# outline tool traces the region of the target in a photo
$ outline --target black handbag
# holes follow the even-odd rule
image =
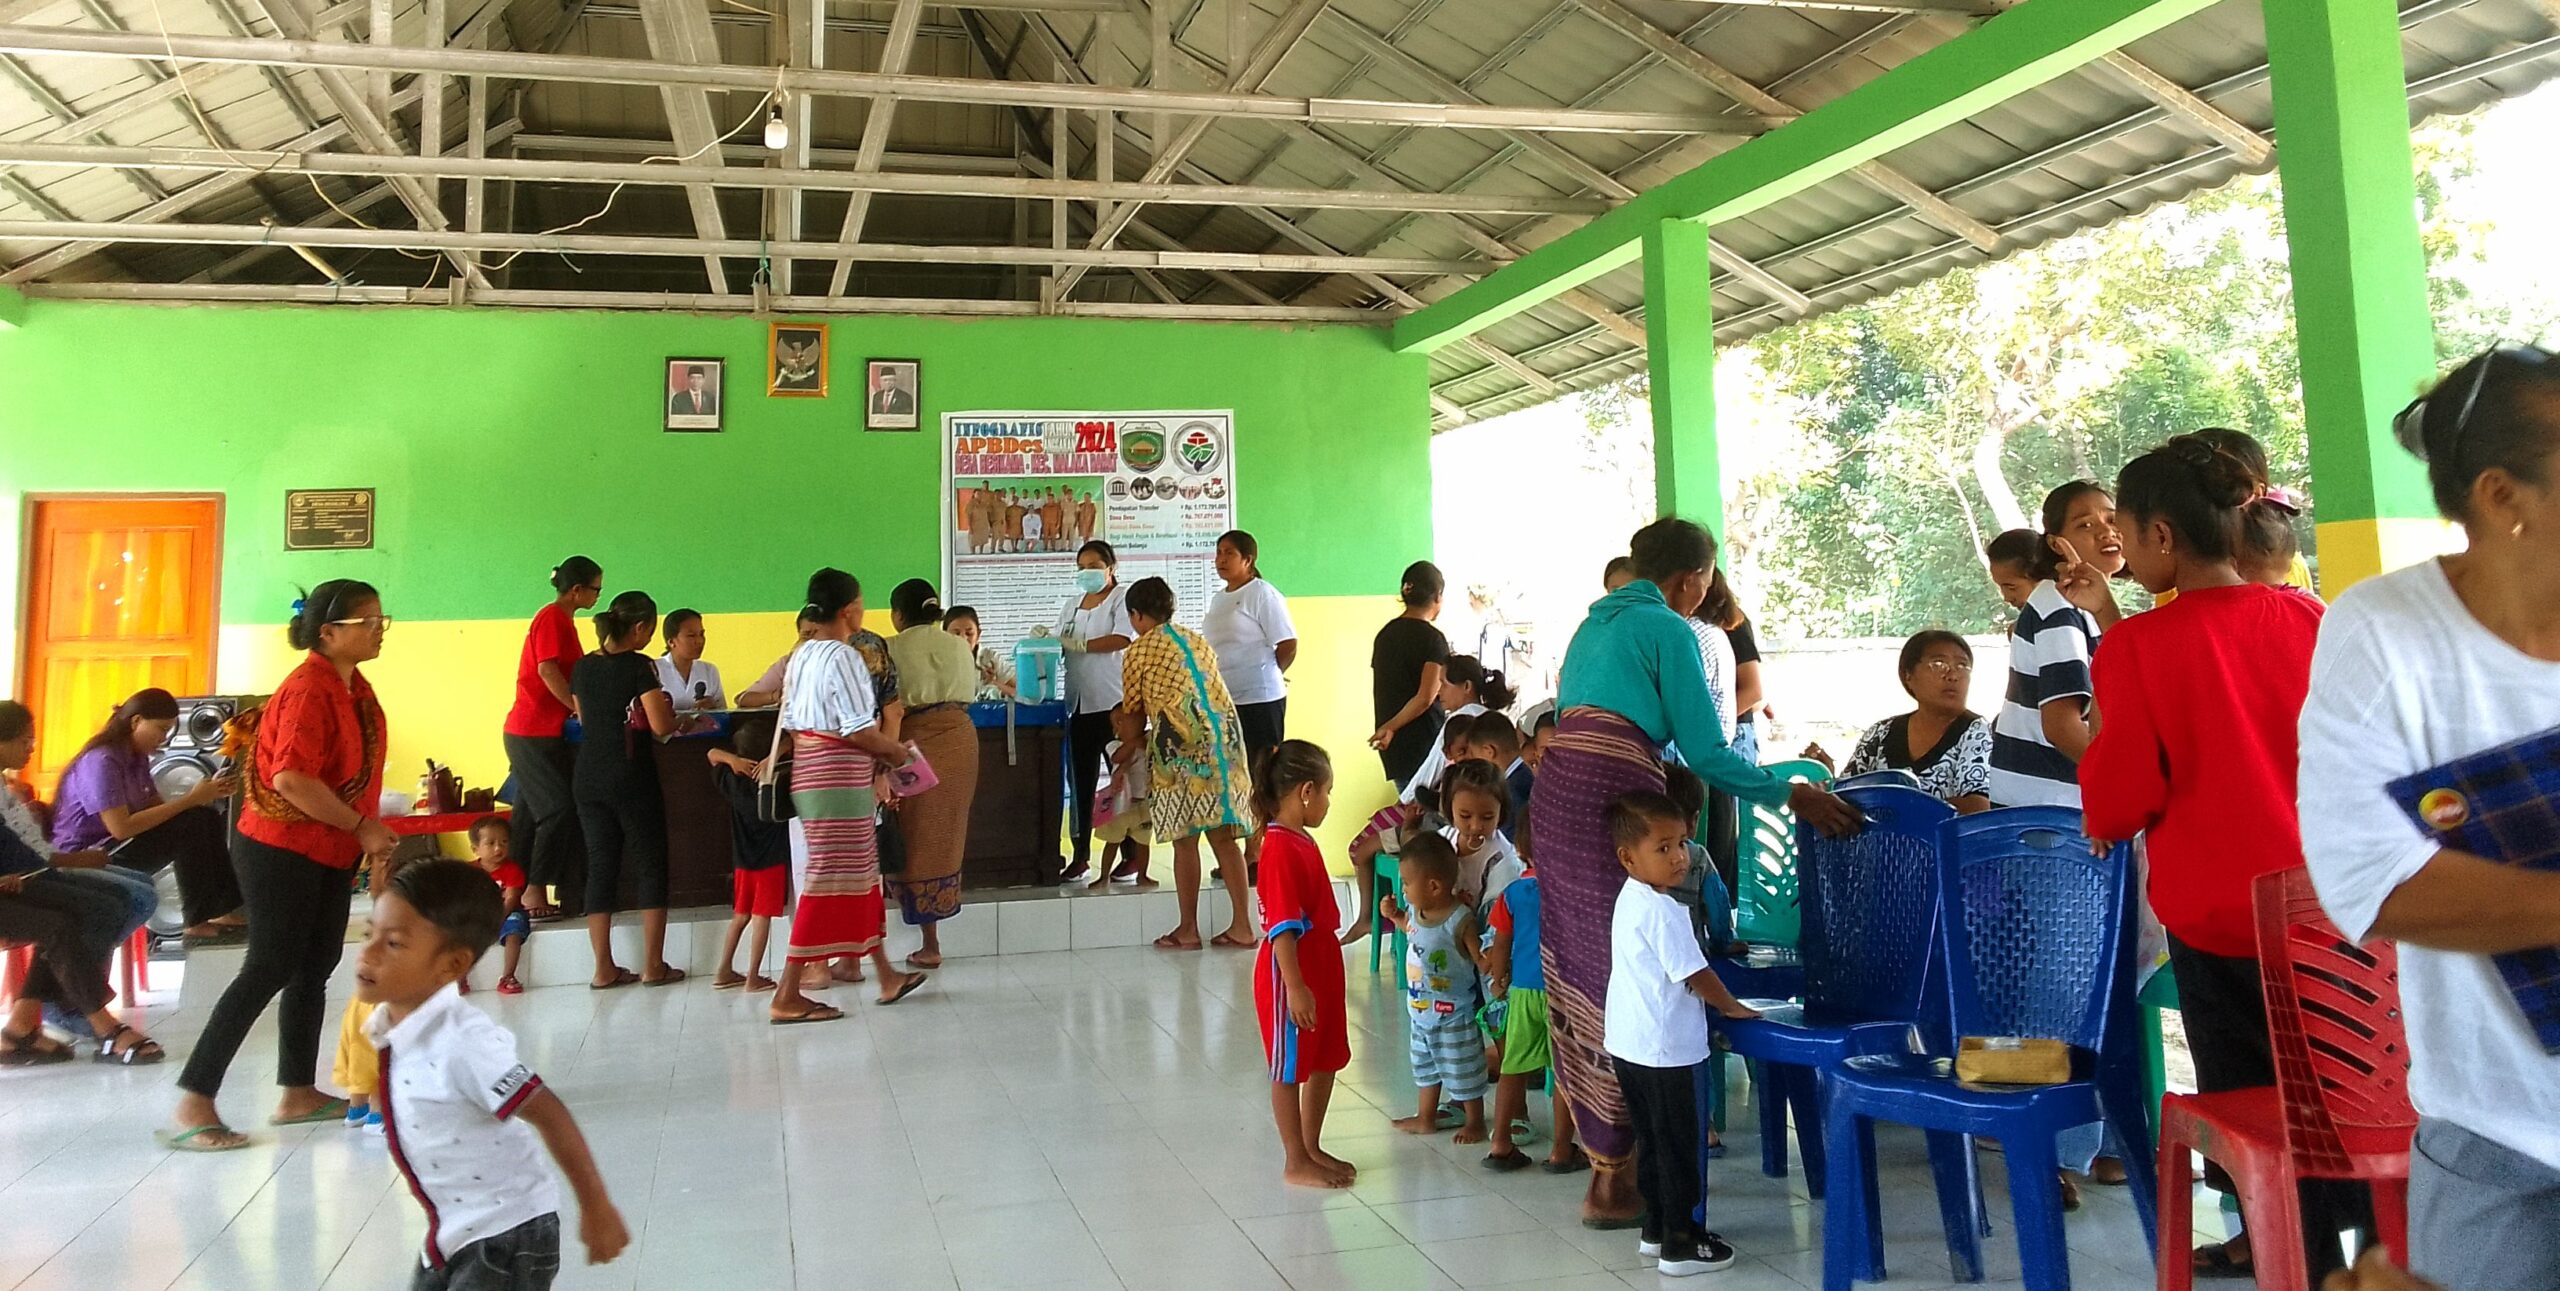
[[[885,877],[898,877],[904,873],[907,865],[908,849],[894,811],[883,811],[877,813],[875,821],[875,837],[879,871]]]
[[[784,717],[787,707],[777,707],[773,743],[757,777],[755,796],[757,817],[766,823],[782,824],[796,817],[791,787],[792,742],[788,740]],[[786,679],[780,703],[787,706],[788,687]]]

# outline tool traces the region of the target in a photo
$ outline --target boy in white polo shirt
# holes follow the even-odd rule
[[[569,1110],[518,1058],[513,1035],[461,999],[456,985],[495,940],[504,914],[500,890],[484,871],[466,862],[438,858],[403,867],[374,905],[371,934],[360,953],[356,974],[358,999],[378,1005],[365,1029],[381,1058],[379,1105],[392,1159],[428,1216],[428,1237],[411,1291],[546,1291],[560,1270],[559,1189],[535,1150],[536,1132],[573,1187],[581,1211],[580,1237],[591,1263],[610,1263],[628,1243],[628,1234]]]
[[[1603,1038],[1629,1112],[1636,1141],[1637,1184],[1647,1211],[1638,1249],[1666,1276],[1688,1276],[1727,1268],[1737,1258],[1730,1245],[1695,1219],[1704,1195],[1697,1085],[1710,1052],[1708,1007],[1734,1020],[1759,1016],[1734,999],[1709,966],[1686,907],[1669,894],[1689,866],[1690,818],[1670,798],[1660,793],[1638,792],[1620,796],[1606,813],[1618,857],[1629,876],[1614,904]]]

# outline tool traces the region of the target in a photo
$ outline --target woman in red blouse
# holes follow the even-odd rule
[[[596,561],[581,555],[567,558],[550,573],[556,597],[533,616],[521,651],[513,703],[503,726],[503,741],[516,791],[510,803],[515,854],[526,862],[534,888],[531,915],[541,919],[558,914],[544,899],[549,888],[575,889],[581,835],[571,788],[574,749],[563,737],[564,723],[571,713],[570,675],[584,653],[574,615],[598,604],[603,574]]]
[[[159,1135],[165,1146],[185,1151],[226,1151],[249,1142],[223,1123],[214,1104],[223,1076],[250,1027],[280,993],[278,1082],[283,1091],[271,1125],[305,1124],[343,1117],[345,1102],[321,1094],[314,1084],[329,980],[343,954],[355,862],[368,859],[379,892],[396,839],[378,816],[387,731],[382,710],[358,666],[379,656],[389,622],[374,588],[356,580],[331,580],[307,592],[287,633],[292,645],[310,652],[254,717],[243,765],[244,802],[232,854],[252,921],[243,964],[215,1007],[179,1082],[182,1091],[173,1128]]]
[[[2250,583],[2240,571],[2286,524],[2253,466],[2203,436],[2181,436],[2127,464],[2118,482],[2117,507],[2128,573],[2155,595],[2176,589],[2174,602],[2122,620],[2104,636],[2093,659],[2095,706],[2104,719],[2079,768],[2086,832],[2094,840],[2122,841],[2148,833],[2150,902],[2165,928],[2199,1089],[2211,1092],[2273,1085],[2275,1072],[2255,953],[2251,889],[2257,876],[2305,864],[2296,805],[2299,727],[2323,605],[2299,591]],[[2358,1221],[2352,1200],[2315,1181],[2305,1187],[2303,1216],[2315,1274],[2339,1266],[2339,1228]],[[2195,1251],[2197,1272],[2223,1275],[2249,1267],[2246,1237]],[[2229,1182],[2217,1166],[2208,1177],[2225,1192]]]

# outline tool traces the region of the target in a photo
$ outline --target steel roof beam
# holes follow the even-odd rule
[[[1718,113],[1590,110],[1359,100],[929,76],[889,76],[855,71],[786,69],[779,79],[785,91],[824,97],[870,98],[886,94],[920,101],[1046,107],[1350,125],[1417,125],[1431,128],[1654,135],[1704,134],[1743,137],[1760,133],[1759,123]],[[450,48],[434,50],[330,40],[241,38],[190,34],[107,33],[22,25],[0,26],[0,53],[266,65],[336,72],[381,70],[651,87],[681,86],[762,93],[776,83],[771,70],[737,65],[675,65],[646,60]]]
[[[716,65],[722,61],[707,9],[699,0],[639,0],[646,38],[652,57],[660,61],[696,65]],[[661,86],[662,103],[673,139],[685,158],[696,158],[713,154],[727,133],[716,124],[708,90],[701,87]],[[707,241],[726,238],[725,222],[713,188],[704,182],[687,186],[687,203],[697,236]],[[726,269],[718,256],[706,256],[704,264],[711,293],[727,295]],[[711,164],[721,164],[716,154]]]
[[[869,102],[854,165],[857,174],[873,175],[880,172],[898,100],[884,95]],[[915,43],[922,10],[922,0],[898,0],[885,41],[878,71],[894,76],[905,72]],[[872,200],[872,189],[852,193],[838,240],[850,244],[859,244]],[[836,262],[827,294],[841,297],[848,287],[854,262],[848,258]]]
[[[1316,19],[1325,12],[1330,0],[1295,0],[1236,69],[1223,79],[1222,88],[1231,93],[1258,94],[1263,90],[1286,57],[1301,42]],[[1195,117],[1157,144],[1142,177],[1145,182],[1165,182],[1216,122],[1212,117]],[[1087,246],[1098,248],[1108,246],[1141,209],[1135,202],[1116,205],[1101,216]],[[1065,298],[1085,275],[1082,267],[1068,267],[1056,287],[1060,298]]]
[[[115,142],[99,127],[84,120],[82,114],[56,94],[15,57],[0,54],[0,75],[4,75],[43,110],[63,125],[102,143],[111,145]],[[121,176],[142,195],[146,202],[167,197],[167,191],[147,175],[128,172]]]
[[[747,313],[764,308],[795,315],[878,315],[976,317],[1030,317],[1044,312],[1035,302],[984,299],[799,296],[771,296],[760,302],[753,295],[492,288],[463,290],[458,299],[468,304],[502,307]],[[274,286],[257,284],[102,282],[66,284],[29,284],[23,293],[31,299],[274,302],[316,304],[450,305],[457,299],[449,289],[394,286]],[[1378,325],[1385,321],[1377,312],[1350,308],[1276,307],[1183,304],[1174,306],[1141,302],[1059,302],[1049,313],[1079,317],[1254,322],[1310,322]]]
[[[343,200],[335,200],[320,214],[301,227],[334,227],[349,222],[350,218],[394,195],[388,182],[372,185]],[[225,279],[284,247],[283,241],[246,249],[188,277],[186,283],[210,283]]]
[[[1092,267],[1223,268],[1249,272],[1322,273],[1353,271],[1408,275],[1478,275],[1499,267],[1487,261],[1426,258],[1134,251],[1117,249],[1016,247],[973,244],[938,245],[870,244],[852,248],[829,242],[655,237],[597,234],[470,233],[450,230],[305,228],[289,231],[288,240],[319,246],[508,254],[518,252],[606,255],[830,258],[847,253],[860,260],[896,263],[1034,265],[1062,262]],[[0,222],[0,241],[14,239],[220,245],[255,244],[278,239],[278,230],[262,225],[192,224],[140,224],[57,219]]]
[[[1667,3],[1694,4],[1723,4],[1738,7],[1750,7],[1972,17],[1988,16],[1999,11],[1999,0],[1666,0]]]
[[[1396,324],[1396,343],[1402,351],[1431,350],[1630,263],[1638,256],[1642,231],[1663,219],[1724,220],[1742,216],[1826,181],[2078,67],[2209,6],[2212,0],[2029,0],[1835,98],[1789,125],[1724,153]]]

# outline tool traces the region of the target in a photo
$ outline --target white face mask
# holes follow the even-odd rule
[[[1086,594],[1098,594],[1104,591],[1109,584],[1110,576],[1108,570],[1096,569],[1078,569],[1076,577],[1079,588]]]

